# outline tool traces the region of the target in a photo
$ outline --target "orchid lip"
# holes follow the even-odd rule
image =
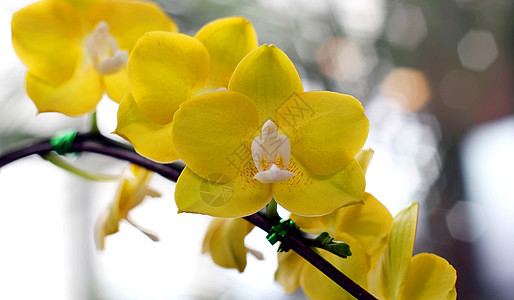
[[[291,153],[290,144],[287,136],[279,134],[276,125],[269,119],[262,127],[261,135],[253,139],[251,150],[253,159],[256,167],[259,172],[253,176],[254,178],[264,183],[282,182],[297,174],[287,170]]]
[[[102,21],[97,24],[92,33],[87,36],[85,40],[86,51],[96,70],[102,75],[106,75],[113,74],[121,70],[126,66],[128,59],[128,52],[124,50],[120,50],[116,39],[109,33],[109,26],[106,22]]]

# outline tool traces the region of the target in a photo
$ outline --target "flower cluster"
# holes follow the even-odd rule
[[[344,259],[324,250],[319,250],[321,255],[334,266],[360,285],[368,290],[379,299],[456,299],[456,271],[446,260],[433,254],[423,253],[411,257],[415,238],[418,212],[418,204],[414,203],[402,211],[393,219],[388,210],[372,195],[364,193],[362,203],[339,209],[327,215],[316,217],[310,217],[291,215],[291,219],[304,231],[311,234],[320,234],[326,231],[337,240],[344,241],[352,248],[352,256]],[[293,293],[300,287],[310,299],[355,299],[324,274],[293,251],[278,253],[278,267],[275,274],[275,280],[280,283],[287,293]],[[203,242],[218,251],[209,251],[214,262],[225,268],[235,268],[241,271],[245,269],[247,253],[256,252],[244,247],[244,240],[250,230],[242,226],[233,226],[231,219],[214,219]],[[365,173],[373,152],[368,150],[359,152],[357,160]],[[219,239],[212,239],[215,234]]]
[[[210,253],[215,263],[228,268],[245,269],[247,252],[261,258],[261,254],[244,246],[244,237],[255,227],[241,218],[257,212],[276,202],[291,213],[291,218],[303,231],[314,234],[327,232],[333,237],[350,245],[353,255],[346,260],[324,250],[320,254],[355,281],[381,299],[455,299],[455,271],[443,258],[430,254],[421,254],[411,257],[416,228],[418,205],[413,204],[393,218],[381,203],[365,191],[365,173],[372,155],[371,150],[361,150],[367,138],[369,123],[361,103],[352,96],[328,91],[305,91],[295,66],[285,53],[274,45],[259,45],[252,23],[241,17],[228,17],[206,24],[193,36],[179,33],[176,24],[158,6],[149,2],[121,0],[43,0],[17,11],[12,21],[12,37],[14,49],[27,68],[26,90],[40,112],[59,112],[71,116],[79,116],[93,111],[105,92],[119,104],[115,133],[129,142],[137,153],[155,162],[166,163],[182,160],[186,166],[176,183],[175,199],[179,212],[199,213],[216,217],[206,235],[203,250]],[[98,223],[98,246],[103,249],[105,237],[118,231],[118,223],[124,218],[153,239],[158,238],[132,222],[128,213],[148,196],[161,196],[147,185],[151,172],[135,165],[120,177],[121,183],[115,200]],[[279,253],[279,267],[275,275],[277,281],[290,293],[301,287],[312,299],[349,298],[348,294],[294,252]]]

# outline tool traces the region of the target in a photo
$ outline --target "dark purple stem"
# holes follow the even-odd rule
[[[158,163],[143,157],[132,150],[119,146],[113,143],[108,146],[108,142],[86,136],[78,136],[73,144],[70,152],[89,152],[101,154],[130,162],[136,164],[153,171],[172,181],[177,181],[181,171],[166,165]],[[52,151],[53,148],[48,140],[47,140],[0,156],[0,168],[8,164],[9,163],[28,156],[36,154],[44,154]]]
[[[157,173],[170,180],[176,182],[182,170],[180,167],[161,164],[145,158],[141,156],[129,148],[123,145],[112,141],[102,136],[96,135],[78,135],[73,144],[69,152],[90,152],[104,155],[131,162]],[[333,266],[312,249],[299,236],[288,234],[282,240],[285,244],[321,271],[357,299],[377,299]],[[0,168],[19,159],[36,154],[43,155],[54,150],[49,141],[49,139],[0,156]],[[244,217],[248,221],[267,232],[271,230],[273,220],[259,213]]]
[[[108,156],[114,157],[121,160],[125,160],[138,165],[159,174],[164,177],[172,181],[176,182],[182,170],[177,170],[166,165],[162,164],[156,162],[143,157],[136,153],[125,149],[117,148],[107,147],[103,145],[92,142],[80,142],[78,143],[74,143],[72,150],[78,152],[91,152],[101,154]]]

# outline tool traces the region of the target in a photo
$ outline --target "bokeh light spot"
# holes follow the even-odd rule
[[[390,18],[388,20],[386,31],[386,38],[394,45],[400,46],[409,49],[413,49],[419,45],[427,35],[427,28],[425,18],[422,11],[418,6],[399,4],[393,8]]]
[[[381,93],[390,101],[405,111],[414,112],[419,110],[427,103],[431,96],[431,92],[428,81],[424,73],[418,70],[407,68],[396,68],[389,73],[383,81],[380,87]]]
[[[472,106],[473,103],[477,100],[479,91],[477,79],[474,74],[468,71],[454,70],[446,74],[440,83],[439,88],[443,102],[449,107],[461,109],[466,109]]]
[[[483,30],[470,30],[459,42],[457,48],[459,60],[464,68],[475,71],[484,71],[495,61],[498,55],[498,51],[495,40],[491,32]]]
[[[357,79],[363,75],[365,68],[365,63],[363,54],[359,47],[352,41],[342,38],[330,38],[325,41],[319,49],[317,53],[317,57],[321,72],[325,75],[332,78],[343,81],[349,81]]]
[[[482,208],[480,205],[467,201],[457,201],[448,213],[446,217],[446,221],[450,234],[454,239],[467,242],[475,242],[484,232],[486,228],[486,218]]]

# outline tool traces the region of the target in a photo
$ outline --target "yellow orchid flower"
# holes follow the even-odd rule
[[[146,196],[155,197],[161,197],[160,193],[157,192],[148,187],[148,183],[153,173],[137,165],[130,165],[129,169],[122,175],[121,181],[115,198],[103,216],[99,220],[96,228],[97,234],[97,244],[99,249],[104,249],[106,236],[118,232],[119,222],[124,219],[153,240],[159,240],[156,236],[141,227],[132,221],[128,216],[129,211],[136,207],[143,201]]]
[[[392,226],[392,217],[387,208],[369,193],[365,193],[363,197],[363,202],[352,206],[341,208],[330,214],[325,216],[309,218],[295,215],[291,215],[291,218],[303,231],[317,235],[324,231],[328,232],[333,237],[340,233],[345,233],[350,235],[356,239],[366,250],[365,251],[372,266],[377,261],[381,252],[385,246]]]
[[[367,272],[370,268],[370,264],[366,254],[366,250],[359,241],[350,235],[343,233],[339,233],[334,236],[335,239],[344,241],[350,245],[352,253],[346,260],[324,250],[319,250],[321,255],[330,263],[340,271],[362,287],[366,289],[367,283]],[[307,297],[314,300],[321,299],[356,299],[320,271],[309,263],[304,263],[304,267],[300,274],[299,283]]]
[[[364,203],[341,208],[328,215],[319,217],[305,217],[292,215],[291,219],[304,231],[317,235],[324,231],[328,232],[336,241],[343,241],[351,246],[352,256],[344,259],[323,250],[319,250],[321,255],[342,272],[356,282],[365,288],[367,284],[367,273],[376,262],[387,242],[387,238],[392,227],[392,217],[386,208],[370,194],[366,193],[363,197]],[[296,252],[278,253],[279,265],[275,274],[275,278],[282,286],[287,293],[292,293],[301,286],[306,294],[313,299],[353,299],[353,297],[318,270],[304,260]]]
[[[456,299],[456,291],[455,287],[456,277],[456,271],[446,260],[434,254],[422,253],[411,258],[416,231],[418,211],[418,204],[414,203],[399,213],[394,219],[389,241],[378,262],[369,274],[369,290],[377,297],[381,299],[415,300],[438,299]]]
[[[303,231],[317,235],[323,232],[327,232],[338,241],[343,241],[349,244],[353,254],[345,260],[323,250],[319,250],[321,254],[345,274],[363,286],[367,284],[366,274],[370,267],[376,263],[381,251],[386,245],[388,236],[392,226],[392,217],[386,208],[370,194],[364,192],[363,203],[341,208],[327,215],[316,217],[305,217],[292,214],[291,218]],[[278,266],[275,276],[276,281],[280,283],[287,293],[294,293],[301,285],[309,296],[315,299],[321,299],[325,296],[332,296],[324,298],[352,299],[352,297],[329,279],[294,252],[278,252]],[[355,157],[365,175],[373,154],[373,150],[361,150]],[[320,291],[316,290],[325,290],[330,294],[319,295]],[[317,283],[321,286],[316,287]]]
[[[138,153],[158,162],[170,162],[178,159],[172,140],[173,117],[180,104],[193,96],[211,90],[227,87],[230,76],[241,59],[257,46],[257,37],[250,22],[238,16],[216,20],[202,27],[194,37],[176,33],[156,32],[145,35],[138,41],[129,58],[127,71],[132,92],[121,102],[118,114],[118,123],[115,133],[129,141]]]
[[[69,0],[43,0],[23,8],[14,14],[12,21],[12,42],[17,55],[28,68],[26,80],[26,90],[40,112],[59,112],[71,116],[79,116],[94,110],[106,90],[109,97],[119,103],[129,89],[128,81],[125,69],[129,54],[138,38],[148,31],[177,31],[177,26],[156,4],[144,1],[110,0],[87,1]]]
[[[290,211],[300,215],[324,215],[342,206],[359,203],[363,193],[365,184],[363,172],[354,158],[361,148],[367,136],[369,125],[360,103],[351,96],[325,91],[303,92],[302,84],[294,66],[287,56],[275,46],[264,45],[250,52],[239,64],[230,79],[228,90],[207,93],[183,103],[175,115],[172,135],[175,148],[187,166],[176,184],[175,198],[180,211],[206,214],[221,217],[237,217],[251,214],[263,208],[273,195],[278,203]]]
[[[225,268],[234,268],[242,272],[246,266],[246,259],[247,253],[250,253],[259,259],[262,259],[262,253],[245,247],[244,242],[245,237],[251,232],[255,226],[243,219],[239,218],[216,218],[211,221],[204,240],[202,253],[209,253],[216,264]],[[307,217],[293,216],[294,220],[306,227],[301,229],[311,233],[319,234],[323,231],[336,232],[325,228],[334,223],[338,210],[328,215],[319,217]],[[292,265],[277,269],[277,274],[281,273],[280,277],[284,280],[299,279],[298,272],[294,271],[290,272],[289,268],[302,267],[305,260],[292,251],[279,253],[279,260],[283,260],[287,264]],[[359,164],[365,173],[373,154],[373,150],[361,150],[356,158]],[[356,226],[357,228],[360,224],[349,224],[346,221],[345,225]],[[314,227],[324,228],[320,230],[312,230]],[[296,287],[288,292],[294,292],[298,286],[297,284]],[[279,272],[284,269],[288,270],[285,272]],[[317,226],[312,225],[318,221]],[[358,219],[354,217],[349,219]],[[290,285],[284,284],[285,287]],[[349,208],[355,207],[351,205]],[[334,218],[334,222],[330,221]],[[386,226],[383,228],[391,228]]]
[[[262,259],[262,254],[257,251],[245,247],[244,242],[245,237],[251,232],[255,226],[241,218],[216,218],[211,221],[204,239],[203,248],[203,253],[209,253],[216,264],[226,268],[235,268],[242,272],[246,266],[246,259],[247,253],[250,253],[259,259]],[[319,234],[323,231],[336,232],[333,230],[327,229],[330,224],[336,224],[337,213],[342,209],[328,215],[319,217],[308,217],[292,216],[297,223],[306,227],[301,229],[311,233]],[[303,267],[305,260],[292,251],[279,253],[279,261],[283,260],[285,264],[291,264],[290,267],[282,267],[277,270],[277,274],[285,274],[280,276],[284,280],[299,279],[298,272],[294,271],[290,272],[289,268]],[[356,223],[358,216],[352,215],[356,213],[365,216],[370,213],[363,213],[362,210],[352,210],[344,215],[349,217],[343,225],[348,229],[352,227],[360,227],[365,224]],[[371,150],[361,150],[356,158],[365,172],[373,153]],[[387,215],[376,216],[376,220],[382,220],[382,224],[376,226],[388,231],[390,228],[390,224],[392,219],[390,215],[388,220]],[[367,211],[373,211],[374,202],[366,206]],[[373,229],[368,235],[378,232]],[[348,210],[359,205],[344,208]],[[288,290],[288,292],[294,292],[298,285],[292,290]],[[313,227],[321,229],[313,231]],[[279,271],[284,269],[288,270],[284,272]],[[364,217],[360,219],[367,221]],[[284,287],[290,286],[286,283]],[[372,226],[365,226],[369,229]],[[351,225],[349,220],[353,220]],[[333,223],[330,219],[334,219]]]
[[[424,253],[411,257],[415,235],[418,210],[418,203],[413,203],[410,207],[406,208],[394,218],[387,244],[379,255],[379,259],[374,263],[366,258],[368,236],[361,236],[356,238],[345,233],[336,233],[336,239],[345,241],[350,245],[353,255],[345,260],[320,249],[321,255],[341,271],[379,299],[397,300],[456,299],[456,292],[455,288],[456,276],[455,269],[444,259],[434,254]],[[354,299],[349,294],[318,270],[308,263],[301,261],[296,253],[279,253],[279,267],[275,275],[276,280],[282,285],[287,292],[294,292],[298,287],[302,287],[307,296],[312,299]],[[382,237],[378,237],[376,241],[381,241]],[[364,219],[363,224],[368,223]],[[358,255],[354,261],[354,255]]]
[[[224,219],[222,218],[217,218],[212,220],[206,233],[203,244],[203,253],[210,253],[211,257],[216,264],[225,268],[233,268],[238,269],[239,272],[243,272],[246,267],[247,261],[247,253],[253,254],[256,258],[261,259],[263,258],[261,253],[252,249],[247,248],[244,244],[245,237],[252,231],[255,226],[243,219],[239,218]]]
[[[313,234],[318,235],[324,231],[329,233],[331,236],[335,236],[339,233],[346,233],[357,239],[364,247],[372,266],[376,261],[381,251],[385,246],[392,224],[392,217],[387,208],[369,193],[364,193],[362,199],[362,203],[339,209],[327,215],[316,217],[304,217],[293,214],[289,217],[304,231]],[[356,157],[357,162],[365,174],[370,161],[373,155],[373,151],[368,149],[359,151]]]

